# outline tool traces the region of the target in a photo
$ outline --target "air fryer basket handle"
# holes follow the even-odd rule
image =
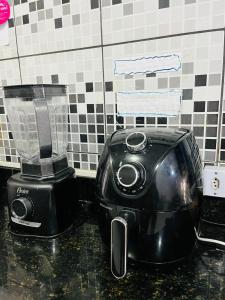
[[[47,104],[45,99],[34,99],[34,104],[36,116],[37,125],[39,142],[40,148],[40,158],[50,158],[52,155],[52,145],[51,130],[50,125],[49,114]]]
[[[126,220],[120,217],[115,217],[111,222],[111,271],[114,276],[118,279],[119,279],[123,278],[126,274],[127,264],[127,224]]]

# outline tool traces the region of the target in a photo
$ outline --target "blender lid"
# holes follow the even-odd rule
[[[21,85],[7,86],[3,87],[4,93],[5,98],[18,98],[16,97],[22,98],[26,98],[31,101],[36,98],[44,98],[54,96],[66,96],[66,86],[64,85],[43,84],[42,84],[37,84],[33,85]]]

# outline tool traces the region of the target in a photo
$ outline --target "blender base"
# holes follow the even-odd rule
[[[76,181],[73,175],[74,171],[71,167],[71,171],[65,176],[61,178],[53,179],[46,181],[31,179],[25,179],[18,173],[10,177],[7,184],[8,191],[9,225],[9,231],[13,234],[23,236],[30,236],[44,238],[53,238],[61,234],[71,227],[78,211],[78,200],[74,191],[76,191]]]

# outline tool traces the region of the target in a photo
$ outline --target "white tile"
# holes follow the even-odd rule
[[[123,8],[126,2],[122,1],[121,4],[102,7],[103,21],[103,39],[105,44],[127,41],[135,39],[149,38],[159,36],[195,31],[212,29],[224,27],[225,23],[225,2],[222,0],[210,0],[202,2],[196,1],[197,3],[187,4],[183,1],[177,0],[170,1],[170,6],[167,8],[159,9],[159,0],[136,0],[132,2],[134,7],[132,15],[123,16]],[[120,30],[118,30],[119,24],[120,26]],[[129,0],[128,3],[132,3]]]

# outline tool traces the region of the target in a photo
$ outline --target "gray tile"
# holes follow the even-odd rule
[[[80,23],[80,14],[77,14],[72,16],[72,21],[73,25],[79,25]]]
[[[80,146],[81,152],[88,152],[88,145],[86,144],[81,144]]]
[[[87,125],[80,124],[79,129],[80,129],[80,133],[87,133]]]
[[[170,4],[170,1],[168,0],[159,0],[159,9],[168,8]]]
[[[95,91],[98,92],[103,90],[102,86],[102,82],[95,82],[94,86],[95,84]]]
[[[80,155],[77,153],[73,153],[73,160],[76,161],[80,161]]]
[[[63,7],[63,15],[69,15],[70,13],[70,5],[69,4],[67,5],[63,5],[62,9]]]
[[[18,26],[22,25],[22,17],[20,16],[21,17],[16,17],[15,20],[15,25]]]
[[[112,104],[106,104],[106,113],[114,113],[114,105]]]
[[[219,108],[219,101],[208,101],[207,106],[207,111],[210,112],[218,112]]]
[[[144,79],[139,79],[135,80],[135,89],[138,90],[144,90]]]
[[[206,137],[217,137],[217,127],[207,127],[206,130]]]
[[[193,89],[183,89],[182,98],[182,100],[192,100],[193,96]]]
[[[95,123],[95,115],[93,114],[88,114],[87,117],[88,123]]]
[[[89,157],[90,163],[96,163],[97,162],[96,159],[96,155],[92,154],[90,154]]]
[[[94,144],[90,144],[88,145],[89,151],[89,152],[96,153],[97,153],[97,146]],[[90,139],[89,137],[89,141],[90,143]]]
[[[77,124],[78,122],[78,118],[77,114],[70,114],[70,122],[74,124]]]
[[[78,103],[85,103],[85,95],[83,94],[78,94],[77,97]]]
[[[182,73],[185,74],[193,74],[194,70],[194,66],[193,62],[188,62],[190,63],[183,63],[182,66]]]
[[[76,81],[79,82],[83,82],[84,80],[84,73],[82,72],[77,72],[76,75]]]
[[[89,168],[89,164],[85,162],[81,162],[81,169],[88,170]]]
[[[82,153],[81,156],[81,160],[85,162],[88,162],[88,155],[85,153],[86,154]]]
[[[185,4],[189,4],[196,3],[196,0],[185,0]]]
[[[96,143],[96,135],[90,134],[88,135],[89,139],[89,143]]]
[[[42,76],[38,76],[37,75],[36,80],[38,84],[42,84],[43,82],[43,77]],[[35,25],[35,24],[31,24],[34,25]],[[38,24],[36,24],[36,25],[37,25]]]
[[[168,118],[168,121],[169,125],[179,124],[179,116],[174,116],[176,117],[172,117]]]
[[[181,124],[191,124],[192,120],[192,115],[190,114],[182,114],[181,117]]]
[[[194,135],[197,137],[203,137],[204,135],[204,127],[194,127],[193,130]]]
[[[205,156],[204,160],[207,161],[215,161],[216,152],[214,151],[205,151]]]
[[[111,4],[111,0],[102,0],[102,7],[110,6]]]
[[[205,118],[205,114],[194,114],[193,117],[193,124],[196,125],[204,125]]]
[[[168,88],[168,78],[158,78],[158,88],[161,89]]]
[[[203,139],[196,138],[196,142],[199,148],[202,149],[203,147]]]
[[[110,135],[115,131],[115,129],[113,125],[107,125],[107,134]]]
[[[213,86],[220,85],[221,79],[221,75],[219,74],[211,74],[210,73],[209,78],[208,84],[211,86]]]
[[[35,1],[30,3],[29,4],[29,11],[31,12],[36,11],[36,2]]]
[[[38,21],[46,20],[45,19],[45,12],[46,11],[42,10],[38,12]]]
[[[73,147],[73,151],[75,152],[79,152],[80,150],[80,145],[79,144],[75,144],[74,142]]]
[[[98,144],[98,153],[101,154],[102,153],[104,149],[104,145],[102,144]]]
[[[134,76],[131,74],[125,74],[124,77],[124,79],[132,79]]]
[[[37,9],[39,10],[44,9],[44,0],[38,0],[37,3]]]
[[[70,125],[71,127],[71,132],[73,133],[77,133],[78,131],[78,125],[76,124],[72,124]]]
[[[74,143],[79,143],[79,134],[72,134],[71,137],[71,141]]]
[[[208,114],[207,117],[207,124],[210,125],[217,125],[218,119],[218,114]]]
[[[53,17],[53,9],[49,8],[51,9],[47,9],[46,12],[46,19],[52,19]]]
[[[76,91],[76,85],[74,84],[69,84],[69,93],[75,93]]]
[[[31,25],[31,33],[37,33],[38,32],[38,28],[36,23],[32,24]]]
[[[126,122],[126,124],[134,124],[135,122],[135,121],[134,117],[130,116],[125,118]]]
[[[180,86],[180,77],[171,77],[169,81],[170,88],[179,88]]]
[[[124,4],[123,7],[123,14],[124,16],[128,15],[132,15],[133,13],[133,3],[126,3],[128,4]]]

